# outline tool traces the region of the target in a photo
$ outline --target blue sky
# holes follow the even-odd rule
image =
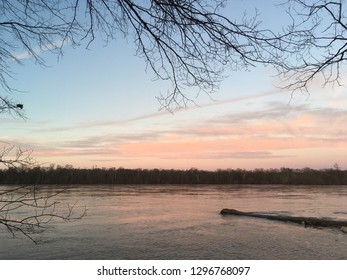
[[[154,81],[152,72],[145,73],[145,62],[134,55],[135,50],[130,37],[126,40],[121,37],[105,47],[102,42],[96,40],[87,51],[83,46],[74,49],[67,46],[63,57],[59,59],[47,52],[42,54],[48,67],[42,68],[29,58],[22,60],[23,66],[13,64],[12,71],[16,73],[10,84],[21,91],[11,95],[22,102],[28,117],[27,121],[2,114],[0,120],[1,130],[0,141],[13,144],[33,150],[33,155],[42,165],[57,164],[70,164],[76,167],[93,167],[166,168],[188,168],[193,167],[213,170],[219,168],[268,168],[293,167],[331,168],[337,162],[341,168],[347,168],[347,114],[347,91],[345,87],[322,88],[318,80],[313,84],[309,96],[282,91],[275,87],[278,82],[273,69],[259,67],[249,71],[227,72],[228,77],[223,81],[220,88],[213,96],[213,100],[202,93],[196,100],[197,106],[191,105],[185,110],[178,111],[173,114],[164,110],[158,111],[159,105],[155,97],[171,88],[169,83]],[[268,14],[272,15],[270,23],[278,21],[276,9],[271,6],[264,15],[269,21]],[[195,97],[196,91],[187,88],[186,93]],[[248,8],[252,10],[254,1],[247,1]],[[246,7],[246,1],[238,1],[240,7]],[[346,80],[345,72],[342,80]]]

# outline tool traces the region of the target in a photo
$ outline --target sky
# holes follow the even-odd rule
[[[82,168],[105,167],[183,169],[196,168],[210,170],[233,168],[253,169],[258,168],[332,168],[336,162],[343,169],[347,169],[347,77],[344,72],[342,79],[346,86],[322,88],[319,80],[310,87],[310,95],[283,91],[274,86],[279,83],[272,68],[257,67],[249,71],[229,72],[212,99],[201,93],[195,101],[197,105],[191,104],[188,108],[172,113],[159,109],[160,105],[155,97],[169,89],[171,84],[153,80],[153,73],[145,71],[146,66],[143,60],[135,55],[135,49],[131,39],[125,40],[121,37],[105,47],[103,42],[96,40],[88,50],[83,47],[75,48],[66,47],[63,58],[58,59],[48,52],[42,54],[48,67],[41,67],[28,57],[23,56],[22,65],[13,64],[14,79],[8,82],[20,91],[11,93],[11,97],[23,103],[27,120],[4,114],[0,115],[0,146],[13,145],[33,150],[32,156],[43,166],[67,164]],[[275,7],[270,6],[268,12],[276,16]],[[194,96],[193,90],[187,89],[187,95]],[[270,19],[275,22],[280,20],[274,16]]]

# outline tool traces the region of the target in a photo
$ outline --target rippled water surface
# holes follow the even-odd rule
[[[59,198],[62,209],[69,203],[87,207],[87,214],[83,219],[70,223],[54,222],[50,228],[39,236],[37,245],[27,239],[13,239],[0,224],[0,259],[347,259],[347,234],[337,229],[312,228],[289,223],[246,217],[222,216],[218,213],[224,208],[232,208],[244,211],[253,211],[297,216],[326,217],[336,219],[347,220],[347,186],[247,186],[182,185],[178,186],[70,186]]]

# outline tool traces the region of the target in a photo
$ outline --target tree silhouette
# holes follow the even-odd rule
[[[229,18],[222,13],[227,0],[156,0],[146,1],[124,0],[106,0],[100,1],[90,0],[58,1],[52,0],[10,1],[0,0],[0,82],[2,87],[8,91],[13,90],[7,81],[13,74],[10,70],[12,62],[20,63],[23,58],[32,57],[40,65],[46,64],[40,53],[48,51],[60,56],[66,44],[77,46],[84,42],[88,48],[99,34],[107,42],[119,36],[132,36],[137,48],[137,55],[143,58],[157,79],[170,80],[173,88],[166,95],[161,94],[158,98],[162,106],[170,110],[184,107],[191,98],[185,94],[185,87],[195,87],[209,95],[217,89],[226,69],[238,70],[253,66],[259,63],[264,65],[276,63],[278,53],[271,50],[282,46],[276,42],[281,39],[270,30],[260,28],[257,14],[249,18],[244,17],[238,20]],[[8,110],[17,114],[22,113],[12,100],[2,94],[0,98],[0,111]]]
[[[344,1],[335,1],[319,0],[314,1],[298,0],[289,0],[284,4],[292,23],[277,33],[260,26],[259,14],[239,19],[230,18],[223,13],[227,0],[149,0],[145,1],[127,0],[84,0],[58,1],[52,0],[10,1],[0,0],[0,82],[4,90],[12,91],[8,81],[13,74],[10,69],[13,62],[21,63],[22,58],[31,57],[40,65],[46,64],[40,53],[48,51],[60,56],[66,44],[77,46],[84,43],[88,48],[99,35],[106,43],[120,36],[132,36],[137,48],[137,55],[143,58],[157,79],[168,80],[173,84],[167,94],[157,96],[162,106],[170,110],[183,107],[191,100],[184,89],[188,87],[195,87],[208,94],[214,92],[223,78],[226,69],[238,70],[254,66],[258,64],[275,66],[284,82],[283,87],[290,90],[307,90],[309,83],[321,73],[324,78],[324,85],[331,82],[340,84],[340,69],[345,60],[346,42],[346,18]],[[23,115],[21,110],[6,94],[0,94],[0,112],[8,110],[13,113]]]

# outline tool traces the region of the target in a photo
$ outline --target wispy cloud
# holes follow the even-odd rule
[[[176,117],[165,118],[166,112],[147,114],[119,121],[98,122],[81,126],[77,130],[72,126],[55,132],[57,137],[52,137],[48,130],[35,131],[35,135],[39,135],[40,139],[33,138],[32,145],[35,149],[35,154],[39,157],[53,162],[59,159],[63,161],[72,158],[85,164],[95,162],[113,165],[120,161],[136,167],[136,164],[146,164],[151,163],[160,167],[163,162],[170,164],[179,161],[183,164],[200,167],[203,163],[217,166],[228,162],[236,165],[241,162],[247,164],[283,163],[292,161],[296,163],[305,161],[304,153],[315,150],[320,150],[326,154],[330,153],[336,155],[338,149],[347,149],[347,128],[342,124],[347,123],[347,109],[321,106],[315,106],[309,103],[299,104],[288,104],[284,102],[274,101],[270,98],[262,101],[262,105],[239,110],[226,110],[208,115],[198,119],[200,111],[180,115],[178,122]],[[231,103],[233,109],[238,102],[249,101],[262,97],[257,95],[242,98],[238,98],[208,106],[224,106]],[[160,125],[146,127],[141,121],[154,119],[160,117]],[[262,96],[270,96],[277,93],[271,92]],[[190,121],[189,116],[195,116],[194,120]]]
[[[65,45],[70,44],[70,43],[69,39],[65,38],[67,39],[53,41],[44,45],[33,47],[30,51],[28,50],[14,55],[13,58],[14,61],[20,61],[32,58],[33,57],[37,57],[41,55],[43,53],[47,51],[60,50],[64,44]]]

